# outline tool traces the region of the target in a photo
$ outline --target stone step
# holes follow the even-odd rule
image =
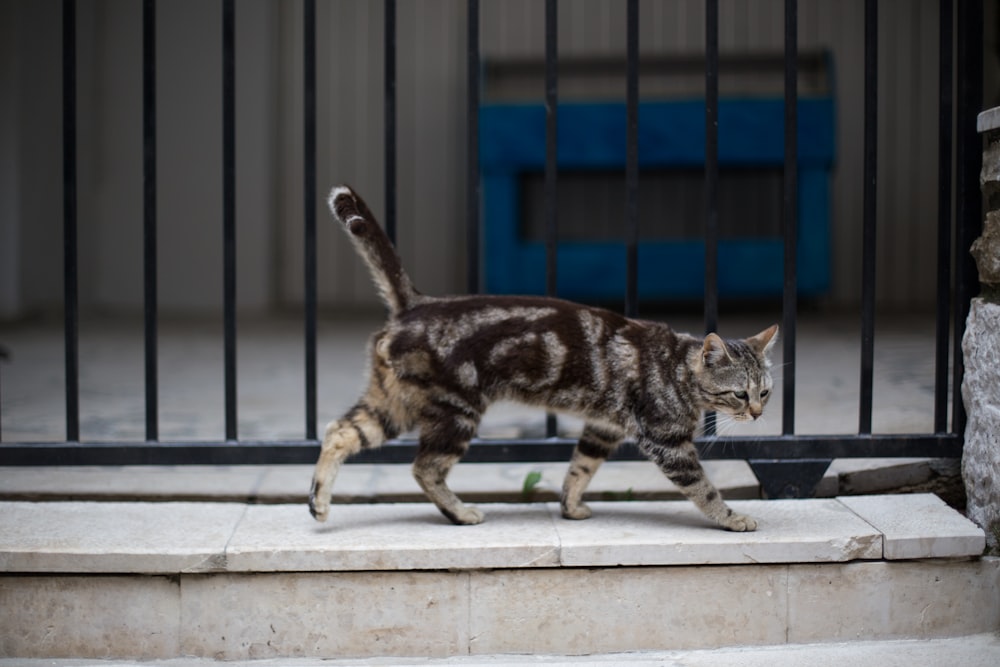
[[[536,665],[547,667],[618,667],[791,667],[843,667],[847,665],[878,665],[882,667],[953,667],[994,667],[1000,663],[1000,637],[991,633],[959,637],[917,640],[864,641],[817,644],[794,644],[683,651],[639,651],[624,653],[588,655],[501,655],[459,656],[444,658],[386,658],[340,659],[290,658],[253,660],[225,663],[230,667],[522,667]],[[133,660],[93,661],[50,659],[0,659],[0,667],[210,667],[219,663],[213,659],[185,657],[163,660],[137,662]]]
[[[960,636],[1000,630],[1000,559],[982,557],[984,533],[933,495],[914,495],[785,501],[734,501],[732,506],[759,519],[758,532],[739,534],[716,529],[685,501],[594,503],[595,517],[583,522],[563,521],[553,503],[484,505],[488,521],[478,526],[452,527],[428,503],[337,506],[327,525],[313,522],[304,506],[222,503],[0,502],[0,657],[165,659],[185,655],[230,660],[293,657],[453,656],[528,653],[563,655],[836,641]]]

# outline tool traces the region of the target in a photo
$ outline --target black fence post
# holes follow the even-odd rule
[[[76,0],[62,0],[62,44],[63,140],[63,240],[64,308],[65,395],[66,417],[66,441],[78,442],[80,438],[79,407],[78,282],[77,247],[77,189],[76,58]]]
[[[396,193],[397,185],[396,132],[397,128],[396,107],[396,0],[385,0],[384,5],[384,115],[384,183],[385,205],[385,231],[395,245],[397,232],[397,198]]]
[[[557,189],[558,165],[558,0],[545,0],[545,97],[546,119],[546,142],[544,184],[545,241],[546,257],[546,295],[557,296],[558,288],[558,202]],[[556,437],[558,430],[557,416],[549,412],[546,417],[546,437]]]
[[[481,189],[479,163],[479,117],[480,93],[479,0],[468,0],[467,13],[467,176],[466,187],[467,275],[467,292],[474,295],[480,291],[480,235]]]
[[[719,59],[718,28],[719,21],[718,0],[706,0],[705,7],[705,193],[704,201],[705,213],[704,241],[705,245],[704,308],[704,330],[707,335],[718,330],[718,245],[719,227],[718,184],[719,177],[718,160],[718,93]],[[703,426],[704,435],[710,437],[716,434],[716,413],[709,412],[704,415]]]
[[[798,0],[785,0],[784,65],[784,136],[783,205],[782,227],[784,239],[784,266],[782,338],[783,345],[782,394],[783,415],[782,422],[782,434],[791,435],[795,428],[796,348],[796,332],[798,297],[797,276],[798,210],[798,46],[797,37],[798,21]]]
[[[874,344],[876,236],[877,118],[878,46],[878,0],[865,0],[864,56],[864,146],[863,187],[862,304],[861,365],[859,419],[859,434],[870,434],[872,430]]]
[[[626,167],[625,172],[626,280],[625,313],[627,317],[636,317],[638,313],[638,245],[639,231],[638,208],[638,188],[639,164],[638,160],[639,92],[638,60],[639,48],[639,13],[638,0],[628,0],[627,5],[626,82]]]
[[[158,440],[158,328],[157,253],[157,173],[156,168],[157,154],[156,129],[156,0],[144,0],[143,9],[143,163],[144,185],[144,309],[145,403],[146,441]]]
[[[316,162],[316,0],[304,0],[303,20],[303,149],[304,276],[305,436],[306,440],[315,440],[317,436],[317,229],[316,209],[317,205]]]
[[[798,46],[797,37],[798,21],[798,0],[785,0],[784,29],[784,149],[782,230],[784,243],[784,270],[782,316],[783,344],[783,403],[782,436],[791,438],[795,428],[795,366],[797,313],[798,171]],[[803,460],[750,459],[748,463],[760,482],[763,493],[767,498],[801,498],[812,497],[831,463],[833,458],[815,458]]]
[[[948,380],[950,316],[952,295],[951,288],[952,181],[953,89],[953,18],[954,8],[952,0],[940,0],[939,10],[938,162],[938,223],[935,374],[934,430],[937,434],[947,432],[948,423]]]
[[[235,163],[235,21],[233,0],[223,0],[223,33],[222,37],[223,87],[223,202],[224,340],[225,434],[226,441],[236,441],[238,437],[237,408],[236,299],[237,278],[236,274]]]
[[[953,405],[952,431],[960,435],[965,433],[966,415],[961,396],[961,386],[964,373],[961,343],[972,297],[978,292],[979,286],[977,269],[969,253],[972,241],[980,235],[982,230],[981,190],[979,182],[982,160],[982,140],[977,131],[977,117],[982,109],[983,97],[983,0],[963,0],[958,3],[956,44],[958,48],[957,56],[956,161],[956,212],[955,283]]]
[[[2,383],[3,367],[4,363],[8,361],[10,357],[10,354],[6,347],[0,344],[0,442],[4,441],[3,440],[2,413],[3,404],[2,393],[3,381]]]

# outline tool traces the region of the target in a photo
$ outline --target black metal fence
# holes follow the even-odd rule
[[[784,370],[782,434],[777,436],[715,438],[710,427],[699,445],[704,458],[748,459],[770,497],[809,495],[832,459],[846,457],[960,457],[965,420],[960,392],[953,390],[949,406],[949,384],[958,389],[962,378],[961,334],[977,281],[967,250],[982,224],[978,177],[982,152],[975,121],[982,99],[983,9],[981,0],[940,1],[939,166],[935,399],[933,432],[918,435],[872,434],[872,420],[876,261],[876,220],[878,12],[877,0],[865,0],[864,59],[864,168],[859,185],[864,191],[860,406],[857,435],[822,436],[795,434],[797,283],[796,251],[797,151],[797,1],[784,0],[784,161],[783,194],[784,274],[782,309]],[[158,435],[157,310],[155,0],[143,0],[143,107],[145,358],[145,441],[124,443],[80,442],[78,363],[76,152],[76,1],[63,0],[63,119],[66,441],[47,443],[0,443],[1,465],[192,464],[312,463],[317,455],[316,126],[316,2],[304,0],[304,253],[305,427],[301,441],[241,442],[237,428],[236,328],[235,113],[234,0],[222,0],[223,34],[223,218],[224,258],[225,440],[213,442],[163,442]],[[706,332],[716,329],[718,313],[718,145],[719,1],[705,0],[705,284],[704,317]],[[627,265],[625,314],[637,313],[639,32],[637,0],[627,0],[625,225]],[[479,1],[468,0],[467,268],[469,293],[479,291],[480,222],[479,125],[480,92]],[[545,95],[547,114],[544,201],[547,290],[555,293],[558,210],[556,205],[558,100],[557,1],[545,0]],[[396,1],[385,0],[385,225],[391,238],[396,234]],[[467,461],[533,461],[567,459],[575,442],[557,437],[551,418],[546,439],[483,440],[470,448]],[[355,460],[411,461],[416,443],[396,440],[377,450],[365,452]],[[638,453],[626,445],[617,457],[634,458]]]

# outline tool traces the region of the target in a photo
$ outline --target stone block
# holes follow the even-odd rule
[[[995,286],[1000,286],[1000,211],[987,211],[982,233],[972,244],[970,250],[976,262],[980,283]]]
[[[995,632],[1000,625],[1000,559],[984,559],[971,561],[887,561],[847,563],[836,567],[806,564],[790,567],[788,577],[788,642],[797,643],[905,638],[925,638]]]
[[[1000,107],[994,107],[980,112],[977,117],[977,132],[982,133],[1000,129]]]
[[[365,572],[361,573],[300,573],[185,576],[183,581],[180,654],[223,660],[306,657],[405,656],[440,657],[466,653],[468,644],[469,575],[443,572]]]
[[[830,470],[836,473],[839,479],[840,490],[838,495],[867,495],[925,483],[935,476],[936,472],[932,467],[932,460],[925,458],[876,458],[874,459],[838,459],[831,464]]]
[[[183,572],[216,571],[225,568],[225,546],[247,506],[239,504],[159,503],[89,503],[85,502],[29,503],[1,502],[0,507],[0,571],[13,572],[131,573],[168,574]]]
[[[243,502],[252,497],[259,480],[270,468],[263,466],[90,466],[0,467],[0,494],[6,498],[22,500],[177,500],[206,499]]]
[[[482,505],[487,520],[476,526],[456,526],[448,522],[430,502],[417,504],[387,504],[334,507],[326,523],[314,522],[305,505],[251,506],[228,544],[226,561],[229,571],[300,571],[417,570],[543,567],[559,565],[559,543],[546,505]]]
[[[978,556],[983,552],[984,542],[983,530],[957,512],[932,493],[907,495],[862,496],[842,497],[840,501],[883,534],[884,552],[881,556],[889,560]]]
[[[3,618],[0,624],[0,657],[59,658],[84,658],[147,659],[175,657],[179,654],[180,583],[175,579],[150,576],[90,576],[0,577],[0,608]]]
[[[521,653],[578,655],[597,652],[613,652],[784,643],[786,627],[786,566],[735,566],[724,568],[640,568],[532,570],[473,573],[470,584],[470,654]]]
[[[759,521],[758,531],[746,533],[735,533],[722,530],[698,511],[690,502],[664,503],[593,503],[594,516],[581,522],[556,520],[561,546],[561,563],[567,566],[608,566],[625,565],[774,563],[846,561],[861,558],[881,558],[882,538],[878,531],[833,499],[806,500],[736,501],[730,503],[734,510],[750,514]]]
[[[961,391],[968,417],[963,452],[962,471],[967,497],[967,515],[985,530],[988,548],[994,553],[1000,553],[1000,305],[987,302],[981,299],[973,299],[962,344],[965,363],[965,371]]]

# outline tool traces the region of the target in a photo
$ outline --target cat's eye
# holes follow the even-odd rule
[[[761,398],[765,398],[770,394],[770,390],[769,389],[765,389],[761,391]]]
[[[735,397],[740,400],[747,400],[748,396],[747,392],[743,391],[738,391],[740,392],[734,392]]]

